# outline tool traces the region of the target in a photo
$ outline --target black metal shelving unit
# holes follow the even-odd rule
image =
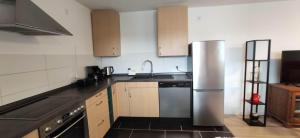
[[[244,86],[243,109],[243,119],[248,125],[253,126],[266,126],[267,112],[267,106],[268,86],[269,82],[270,60],[271,40],[267,39],[265,40],[254,40],[248,41],[246,42],[245,63]],[[257,94],[264,95],[264,99],[261,98],[259,103],[253,103],[251,99],[253,94]],[[251,120],[250,115],[254,114],[252,113],[256,113],[260,115],[258,120]],[[261,70],[261,68],[263,64],[266,66],[265,70]],[[263,111],[259,113],[259,107],[263,107]],[[261,74],[263,74],[266,76],[264,78],[260,78]],[[247,73],[250,73],[252,77],[247,77]],[[265,58],[260,58],[263,56],[259,56],[258,53],[262,55],[263,54]],[[259,72],[255,72],[256,68],[257,67]],[[251,68],[249,72],[247,67]],[[257,51],[263,49],[265,51]],[[250,106],[250,110],[246,108]],[[252,64],[252,66],[249,66],[249,64]],[[255,75],[259,75],[256,78]],[[250,92],[250,95],[246,95],[249,94]]]

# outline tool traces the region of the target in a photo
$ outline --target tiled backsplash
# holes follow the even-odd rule
[[[76,55],[78,56],[70,55],[9,55],[0,55],[0,98],[0,105],[6,104],[22,99],[53,89],[70,84],[71,82],[75,81],[76,77],[81,78],[85,77],[84,67],[88,65],[95,65],[95,58],[91,55]]]

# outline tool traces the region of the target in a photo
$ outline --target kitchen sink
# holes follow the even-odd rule
[[[173,76],[171,75],[136,75],[131,79],[173,79]]]

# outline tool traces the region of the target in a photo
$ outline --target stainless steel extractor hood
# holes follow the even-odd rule
[[[0,0],[0,30],[20,33],[26,35],[73,35],[45,12],[30,0]]]

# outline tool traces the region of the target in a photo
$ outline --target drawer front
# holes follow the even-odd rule
[[[90,138],[102,138],[104,135],[108,130],[110,128],[109,117],[108,101],[107,96],[105,96],[101,98],[97,101],[88,105],[87,106],[88,121],[89,131]]]
[[[91,131],[95,131],[93,132],[97,133],[98,138],[100,138],[104,137],[105,133],[106,134],[110,127],[109,116],[107,115],[96,123],[95,123],[93,128],[95,129]]]
[[[93,96],[87,100],[86,101],[86,105],[89,106],[87,105],[92,105],[93,103],[97,103],[95,102],[102,100],[100,99],[105,97],[107,100],[107,90],[105,89],[101,91]]]
[[[87,111],[88,115],[88,120],[94,120],[90,122],[93,123],[94,123],[100,120],[105,116],[109,114],[108,103],[108,99],[106,98],[105,98],[101,99],[101,100],[91,104],[92,105],[88,105]]]

